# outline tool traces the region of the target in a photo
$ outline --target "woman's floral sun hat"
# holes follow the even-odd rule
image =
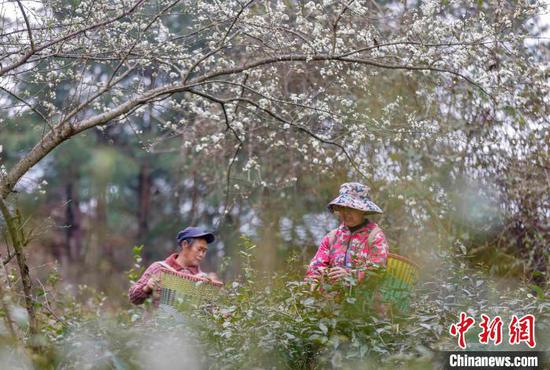
[[[360,183],[352,182],[354,183],[345,183],[341,185],[339,192],[339,196],[330,202],[328,206],[329,210],[333,212],[333,206],[340,206],[347,207],[363,211],[369,214],[379,214],[383,213],[382,209],[372,201],[368,195],[370,188],[367,186]]]

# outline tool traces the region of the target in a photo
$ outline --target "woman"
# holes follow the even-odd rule
[[[368,197],[369,187],[359,183],[344,183],[340,188],[339,196],[329,203],[328,207],[331,212],[336,212],[341,220],[340,226],[326,235],[322,240],[315,256],[312,260],[307,271],[307,279],[318,283],[323,276],[328,277],[332,282],[352,275],[361,281],[365,278],[365,269],[372,265],[385,266],[389,250],[385,235],[379,226],[365,217],[370,214],[379,214],[384,212]]]

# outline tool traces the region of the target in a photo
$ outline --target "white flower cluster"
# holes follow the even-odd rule
[[[157,0],[153,3],[85,0],[72,4],[56,0],[32,7],[30,1],[22,1],[28,9],[32,30],[26,30],[20,14],[12,21],[7,20],[0,49],[2,53],[2,85],[9,93],[3,94],[0,105],[21,121],[41,126],[63,128],[70,124],[81,130],[111,122],[131,122],[137,133],[147,132],[143,126],[158,123],[163,131],[183,135],[183,146],[203,155],[231,155],[240,144],[247,159],[238,161],[242,172],[254,172],[259,184],[284,181],[262,167],[266,157],[279,159],[291,175],[298,169],[326,171],[354,160],[356,167],[388,178],[423,167],[420,158],[435,149],[453,161],[464,160],[473,169],[497,151],[502,158],[509,158],[512,151],[526,157],[531,152],[522,145],[536,131],[529,125],[543,121],[539,108],[548,101],[547,67],[533,45],[526,45],[530,21],[542,10],[539,2],[519,2],[516,7],[483,5],[473,0],[429,0],[410,7],[390,2],[374,7],[368,2],[309,1],[304,3],[281,1],[243,3],[238,1],[208,2]],[[43,154],[31,156],[35,160],[52,150],[45,145]],[[444,160],[430,158],[436,167]],[[474,125],[481,136],[473,137]]]

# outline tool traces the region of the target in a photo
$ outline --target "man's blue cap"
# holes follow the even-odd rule
[[[177,240],[179,245],[183,240],[194,238],[202,238],[206,240],[208,244],[212,243],[215,239],[215,237],[212,233],[205,230],[199,227],[188,227],[181,231],[177,235]]]

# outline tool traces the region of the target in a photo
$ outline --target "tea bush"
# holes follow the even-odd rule
[[[48,302],[50,310],[63,313],[43,326],[39,351],[23,351],[5,344],[0,355],[13,368],[29,368],[31,363],[37,368],[78,369],[226,369],[242,368],[285,369],[341,368],[346,369],[393,369],[397,367],[425,369],[437,365],[437,351],[457,349],[456,339],[448,334],[449,326],[457,320],[462,310],[476,319],[476,328],[467,332],[468,348],[491,349],[489,345],[479,345],[477,324],[482,313],[492,317],[499,314],[507,324],[510,315],[535,314],[538,348],[548,348],[549,304],[545,296],[526,285],[512,286],[489,280],[478,271],[466,267],[461,256],[440,255],[442,263],[419,283],[407,311],[401,312],[381,303],[375,292],[379,275],[375,272],[370,273],[365,283],[358,285],[353,279],[311,292],[310,287],[303,279],[303,267],[295,259],[289,258],[287,271],[269,277],[254,268],[253,243],[245,240],[243,247],[243,275],[234,282],[227,282],[217,301],[196,305],[181,305],[181,311],[175,317],[161,310],[154,310],[148,305],[128,308],[108,306],[106,297],[86,287],[80,287],[87,298],[83,300],[69,294],[50,296]]]

